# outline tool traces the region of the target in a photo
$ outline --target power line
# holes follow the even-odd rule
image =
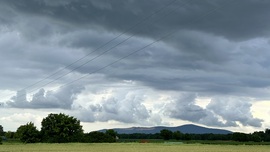
[[[82,57],[68,65],[58,71],[39,81],[22,89],[26,89],[35,85],[47,79],[64,70],[68,68],[82,60],[89,56],[93,53],[96,52],[102,48],[106,46],[120,37],[130,31],[137,27],[139,25],[143,23],[156,14],[169,6],[173,4],[173,3],[178,0],[173,0],[168,3],[168,4],[161,8],[153,12],[153,13],[146,17],[141,20],[134,25],[129,28],[112,39],[99,46],[99,47]],[[93,59],[89,60],[83,64],[73,69],[70,73],[77,69],[78,69],[83,66],[102,55],[111,50],[111,49],[110,49],[95,57]],[[112,48],[112,49],[119,45],[123,43],[120,43],[118,44]],[[57,78],[58,81],[58,79],[62,78],[62,76],[59,78]],[[126,39],[125,41],[127,41]]]
[[[70,82],[60,86],[60,87],[64,87],[64,86],[68,85],[85,78],[86,77],[92,74],[96,73],[113,65],[116,63],[120,62],[122,60],[131,56],[136,53],[141,51],[149,47],[150,46],[154,45],[154,44],[159,42],[160,41],[165,39],[174,34],[178,31],[180,30],[177,29],[175,30],[174,30],[166,34],[159,38],[144,46],[139,49],[136,50],[130,53],[129,54],[118,59],[113,62],[110,63],[105,66],[104,66],[101,68],[96,70],[81,77]],[[198,19],[191,21],[191,23],[198,21],[202,18],[206,17],[206,16],[210,15],[215,12],[219,9],[223,8],[221,7],[217,7],[207,12],[198,18]],[[224,5],[223,7],[225,7]]]
[[[176,33],[180,29],[176,29],[172,31],[167,33],[159,38],[144,46],[137,50],[133,51],[127,55],[124,56],[98,69],[79,78],[64,84],[60,86],[60,88],[71,84],[85,78],[90,75],[96,73],[109,67],[119,62],[124,59],[129,57],[149,47],[150,46],[154,45],[154,44],[159,42],[159,41],[163,40]],[[217,10],[222,8],[222,6],[219,7],[216,7],[213,9],[207,12],[198,18],[191,21],[190,20],[190,24],[196,22],[205,17],[208,16],[217,11]],[[224,8],[225,6],[225,5],[223,6]]]
[[[19,90],[26,90],[48,79],[65,70],[66,69],[79,62],[91,55],[92,53],[96,52],[122,36],[127,33],[138,27],[138,26],[142,24],[155,15],[159,13],[167,8],[177,1],[178,0],[173,0],[171,1],[162,7],[156,10],[152,13],[136,23],[115,37],[101,45],[94,50],[82,57],[76,60],[70,64],[53,73],[42,79],[36,82],[21,89]],[[135,35],[135,34],[128,38],[109,49],[95,57],[91,59],[77,67],[73,69],[69,72],[49,82],[44,85],[42,85],[42,87],[46,86],[51,83],[56,81],[74,71],[87,64],[96,59],[104,54],[108,52],[114,48],[125,42],[129,39]],[[10,96],[14,94],[12,94],[8,95],[5,97]],[[32,92],[31,90],[30,92]]]
[[[137,34],[135,33],[131,35],[122,41],[113,46],[107,50],[98,55],[84,63],[68,72],[68,73],[62,75],[54,79],[53,80],[46,83],[40,87],[39,88],[28,91],[28,93],[31,92],[29,93],[39,90],[41,88],[46,86],[56,81],[57,80],[58,80],[69,74],[85,65],[96,59],[100,57],[106,53],[112,50],[118,46],[129,40],[131,38]],[[185,3],[182,4],[184,5],[179,5],[178,7],[172,10],[168,13],[163,16],[164,17],[168,15],[177,9],[178,9],[182,6],[182,7],[188,5],[186,4],[190,4],[187,2]],[[164,7],[162,8],[165,8],[174,3],[176,0],[172,1],[170,2],[172,3],[170,3]],[[156,13],[155,14],[151,14],[151,16],[155,15]],[[157,11],[155,12],[160,12],[161,10]],[[138,27],[136,26],[135,26],[133,27]]]
[[[91,62],[107,53],[111,51],[120,45],[126,42],[130,39],[136,35],[136,32],[126,38],[122,41],[111,47],[103,52],[99,54],[93,58],[78,66],[74,68],[70,71],[65,74],[62,75],[56,78],[51,81],[46,83],[43,85],[41,86],[44,87],[56,81],[57,80],[58,80],[69,74],[78,69]],[[33,92],[39,90],[40,88],[36,89],[34,89],[29,92]],[[175,9],[166,14],[166,16],[173,12]],[[184,6],[188,4],[189,3],[184,3],[184,5],[180,5],[180,6]],[[172,2],[175,2],[176,0],[172,1],[170,4],[171,6]],[[165,5],[168,6],[169,6],[169,5]],[[163,17],[165,17],[164,15]]]

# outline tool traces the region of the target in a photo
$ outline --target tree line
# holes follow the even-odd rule
[[[79,120],[71,116],[66,115],[62,113],[58,114],[50,114],[45,118],[42,120],[41,125],[41,130],[39,131],[34,124],[35,123],[30,122],[24,125],[22,125],[15,131],[17,132],[11,132],[9,131],[5,133],[2,130],[2,135],[4,135],[4,138],[9,139],[18,139],[22,142],[27,143],[35,143],[39,142],[52,143],[56,143],[79,142],[115,142],[116,140],[116,134],[117,133],[112,130],[108,130],[104,133],[95,131],[95,132],[84,133],[81,125]]]
[[[164,129],[159,132],[161,133],[149,134],[140,133],[126,134],[118,134],[119,139],[129,139],[127,140],[136,139],[154,139],[173,140],[183,140],[181,141],[195,140],[220,141],[230,141],[247,142],[251,142],[249,141],[256,142],[270,142],[270,130],[266,128],[265,132],[263,131],[256,132],[248,134],[244,133],[237,132],[229,134],[216,134],[210,133],[202,134],[198,134],[182,133],[179,131],[172,132],[172,131],[165,129]]]
[[[249,134],[237,132],[229,134],[192,134],[182,133],[179,131],[172,132],[172,131],[165,129],[161,130],[160,133],[152,134],[135,133],[133,134],[119,134],[113,130],[107,130],[104,132],[93,131],[95,132],[84,133],[80,122],[77,118],[63,114],[64,113],[56,114],[52,114],[52,113],[42,120],[41,125],[41,130],[39,131],[34,124],[35,123],[30,122],[24,125],[19,126],[15,133],[10,131],[4,133],[3,128],[0,124],[0,143],[2,143],[2,140],[18,139],[22,142],[27,143],[34,143],[38,142],[53,143],[79,142],[93,143],[104,142],[112,143],[116,142],[117,138],[124,139],[146,139],[181,140],[214,140],[233,141],[246,142],[250,141],[259,142],[270,142],[270,128],[263,131],[256,132]]]

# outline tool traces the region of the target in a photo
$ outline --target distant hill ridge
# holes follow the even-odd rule
[[[120,134],[131,134],[136,133],[153,134],[158,133],[163,129],[172,130],[170,131],[176,132],[174,131],[179,131],[183,133],[198,134],[204,134],[208,133],[219,134],[227,134],[232,133],[232,132],[228,130],[220,129],[208,128],[191,124],[186,124],[188,125],[184,125],[175,127],[166,127],[162,126],[150,127],[140,127],[122,128],[114,128],[113,130],[117,131]],[[104,132],[108,129],[104,129],[99,131]]]

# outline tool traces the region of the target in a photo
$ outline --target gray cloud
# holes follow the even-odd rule
[[[249,99],[237,99],[229,98],[225,98],[223,99],[212,99],[212,100],[208,106],[207,104],[207,109],[211,111],[220,116],[230,124],[234,124],[237,122],[241,123],[244,126],[248,126],[261,127],[262,125],[263,120],[259,119],[253,117],[251,113],[251,106],[252,106],[249,101],[246,101]]]
[[[91,90],[97,90],[113,83],[122,83],[126,80],[130,80],[136,83],[136,87],[145,87],[155,90],[156,92],[163,91],[168,95],[172,92],[187,92],[191,94],[176,99],[167,105],[166,115],[171,117],[214,126],[236,126],[240,124],[244,126],[261,126],[262,120],[254,118],[250,112],[250,108],[253,101],[237,100],[225,100],[221,97],[236,96],[240,98],[269,99],[270,75],[269,61],[270,55],[269,51],[270,45],[269,32],[270,22],[268,18],[270,2],[262,0],[230,1],[213,1],[209,0],[177,1],[158,13],[148,18],[146,22],[138,25],[133,29],[123,34],[124,31],[159,9],[170,3],[170,0],[129,1],[125,0],[111,1],[105,0],[85,1],[69,0],[65,1],[31,0],[12,1],[8,0],[1,0],[0,5],[0,58],[1,62],[0,71],[1,90],[16,91],[47,77],[45,81],[24,90],[30,92],[35,89],[39,90],[30,101],[25,100],[26,92],[20,92],[7,103],[10,107],[25,108],[56,108],[71,109],[75,99],[84,88],[71,87],[63,88],[57,91],[47,91],[39,88],[46,88],[45,84],[50,81],[52,85],[63,85],[77,79],[76,83],[85,86],[91,86]],[[128,123],[141,121],[145,123],[154,122],[158,124],[162,121],[160,116],[152,113],[144,106],[143,101],[121,94],[122,97],[113,97],[96,104],[90,103],[79,112],[80,117],[86,121],[103,121],[114,120]],[[171,31],[175,31],[171,36],[149,47],[102,70],[99,70],[111,63],[149,44],[161,36]],[[215,99],[205,108],[198,106],[194,102],[197,97],[193,94],[210,98],[219,97],[223,100]],[[239,104],[238,117],[233,119],[230,114],[234,104]],[[86,57],[49,78],[47,76],[85,56]],[[103,52],[132,36],[129,40],[105,54]],[[118,36],[122,36],[97,51],[96,48]],[[204,14],[212,9],[217,8],[215,12],[209,15]],[[220,109],[218,105],[223,105],[227,110]],[[91,73],[90,77],[81,77]],[[84,98],[85,103],[91,102]],[[127,116],[127,110],[132,112]],[[181,6],[187,1],[187,5]],[[86,64],[79,68],[82,64]]]
[[[8,107],[21,108],[35,108],[33,109],[40,108],[53,108],[70,109],[75,99],[76,101],[78,95],[83,89],[84,91],[84,87],[76,85],[72,85],[70,86],[66,86],[59,89],[55,91],[47,91],[46,93],[44,89],[40,89],[37,93],[35,93],[30,101],[27,101],[26,96],[26,90],[18,91],[16,96],[12,97],[11,100],[6,103]]]
[[[210,1],[204,2],[194,1],[184,7],[177,9],[178,16],[173,13],[164,18],[169,21],[162,22],[156,21],[156,24],[140,25],[147,30],[136,33],[134,37],[115,49],[92,62],[73,72],[91,73],[128,54],[150,43],[155,34],[150,30],[166,32],[177,27],[179,31],[165,41],[134,55],[130,58],[110,67],[111,71],[98,71],[110,77],[120,79],[133,79],[151,87],[164,90],[176,90],[226,94],[230,93],[235,94],[240,93],[241,87],[250,87],[247,92],[261,91],[260,88],[268,87],[270,83],[267,79],[257,80],[256,73],[265,73],[265,78],[269,75],[267,71],[269,43],[265,40],[252,39],[238,43],[221,33],[230,33],[223,28],[226,24],[219,26],[220,15],[224,16],[223,20],[231,16],[230,13],[237,11],[242,14],[237,8],[241,6],[218,1],[214,2]],[[21,78],[26,77],[17,86],[31,82],[36,79],[31,73],[33,72],[41,77],[64,66],[69,64],[116,36],[125,28],[118,25],[127,26],[131,25],[134,21],[139,20],[151,12],[155,8],[160,8],[170,1],[137,2],[117,1],[113,2],[103,1],[84,2],[76,1],[71,1],[51,3],[47,1],[23,1],[13,4],[13,1],[1,1],[7,8],[2,12],[11,12],[16,15],[9,18],[20,21],[8,27],[13,33],[6,33],[11,37],[7,44],[0,45],[7,50],[4,54],[3,62],[9,64],[1,71],[10,77],[2,77],[3,81],[11,82],[12,76]],[[208,16],[196,27],[186,26],[184,21],[188,18],[195,18],[215,6],[223,6],[216,14]],[[127,33],[118,40],[92,54],[83,61],[70,67],[65,72],[72,70],[113,46],[133,33]],[[269,5],[265,2],[257,1],[253,10],[260,6]],[[253,1],[239,2],[249,9]],[[177,2],[177,4],[169,6],[164,12],[169,12],[181,2]],[[209,23],[207,17],[211,18],[211,22],[217,26],[202,26]],[[254,59],[254,49],[262,52]],[[12,48],[8,47],[14,40],[18,40]],[[22,61],[12,60],[16,58],[21,55]],[[16,67],[19,69],[10,71],[11,67]],[[183,16],[183,24],[178,22]],[[255,14],[263,17],[260,11]],[[207,29],[203,27],[211,27],[212,31]],[[154,21],[159,16],[153,16]],[[233,18],[239,14],[235,12]],[[247,33],[255,30],[246,30]],[[7,52],[14,51],[13,55]],[[227,17],[225,11],[230,14]],[[118,15],[117,20],[112,21]],[[265,47],[260,49],[261,44]],[[248,45],[255,42],[253,46]],[[228,12],[226,9],[233,9]],[[251,17],[245,20],[252,20]],[[150,27],[156,25],[160,27]],[[236,35],[236,31],[231,31]],[[15,83],[6,83],[11,85]],[[174,16],[178,17],[177,21]],[[240,22],[232,22],[236,24]]]
[[[215,115],[215,114],[210,111],[199,106],[195,104],[196,95],[194,94],[183,94],[181,97],[172,101],[165,105],[164,114],[169,117],[183,120],[187,120],[192,122],[199,123],[211,126],[227,126],[227,125],[221,122]]]
[[[205,109],[195,104],[195,99],[198,97],[194,94],[184,94],[179,98],[166,104],[164,114],[172,118],[187,120],[192,122],[204,124],[210,126],[228,127],[229,126],[235,127],[240,125],[247,126],[261,127],[263,121],[262,119],[254,118],[251,113],[251,104],[243,99],[221,99],[215,98],[217,99],[212,99],[210,103],[209,103]]]
[[[264,35],[265,36],[269,36],[269,28],[270,21],[266,20],[270,3],[267,1],[262,0],[232,1],[206,1],[202,2],[198,0],[187,3],[189,4],[182,6],[187,1],[178,1],[164,10],[165,14],[175,10],[175,11],[165,18],[161,20],[156,19],[163,15],[157,15],[152,18],[158,21],[154,24],[149,24],[141,30],[140,35],[156,36],[158,32],[170,29],[184,29],[204,31],[229,38],[238,39],[245,39]],[[96,26],[101,26],[109,30],[123,31],[140,19],[169,3],[171,1],[156,1],[152,0],[148,1],[129,1],[121,0],[110,2],[112,1],[77,1],[55,2],[28,0],[18,1],[1,1],[7,7],[11,9],[15,12],[34,15],[35,16],[47,18],[70,25],[83,27]],[[201,19],[204,13],[210,11],[218,7],[218,11]]]
[[[122,96],[118,99],[113,97],[107,98],[109,99],[104,99],[99,103],[95,104],[91,104],[86,108],[80,107],[80,112],[76,114],[80,119],[81,120],[85,122],[93,122],[97,121],[106,122],[110,120],[112,120],[125,123],[134,123],[142,125],[158,125],[162,124],[162,120],[160,116],[157,114],[153,113],[149,110],[146,107],[143,103],[142,95],[141,94],[127,93],[126,95]]]

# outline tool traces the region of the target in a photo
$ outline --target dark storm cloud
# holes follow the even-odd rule
[[[269,68],[267,64],[270,55],[267,51],[270,43],[261,43],[267,48],[258,48],[261,42],[252,46],[247,46],[254,41],[244,41],[237,43],[229,40],[235,36],[228,37],[225,33],[238,34],[232,29],[228,30],[225,23],[220,24],[218,20],[224,20],[235,26],[240,22],[230,21],[232,12],[234,17],[246,10],[247,16],[238,19],[253,20],[247,10],[261,9],[253,16],[264,16],[260,13],[268,2],[258,1],[243,1],[238,3],[219,1],[189,1],[187,5],[181,7],[183,1],[177,1],[159,13],[164,14],[159,18],[157,13],[149,19],[148,25],[143,24],[138,28],[143,30],[138,33],[136,29],[128,32],[135,35],[131,39],[96,60],[74,71],[82,73],[91,73],[138,49],[152,42],[150,38],[156,38],[158,31],[166,32],[175,29],[179,29],[172,37],[167,39],[162,43],[139,52],[121,63],[111,66],[109,71],[102,72],[109,77],[120,79],[130,79],[139,81],[148,86],[164,90],[170,90],[191,91],[211,93],[238,93],[244,89],[253,92],[246,87],[258,89],[270,86],[269,80],[256,80],[256,73],[264,73],[267,77]],[[9,64],[0,71],[10,74],[10,67],[18,67],[13,72],[22,78],[21,73],[26,73],[29,80],[34,76],[31,72],[35,71],[35,75],[43,76],[50,71],[54,71],[69,64],[80,57],[94,50],[102,44],[110,40],[118,35],[117,31],[121,32],[157,9],[162,7],[171,1],[67,1],[52,2],[47,1],[20,1],[2,1],[6,9],[0,10],[8,14],[14,14],[7,17],[3,15],[0,17],[15,21],[10,28],[13,34],[6,35],[12,37],[4,43],[3,62]],[[116,41],[92,54],[85,60],[88,62],[105,51],[109,50],[126,38],[130,36],[126,33]],[[205,12],[216,7],[220,8],[216,13],[205,17],[196,24],[187,26],[187,19],[195,20]],[[84,63],[80,62],[66,69],[70,71]],[[15,59],[19,56],[23,59],[20,63]],[[9,47],[13,42],[15,38],[17,42],[11,48]],[[252,25],[248,24],[244,26],[251,29]],[[243,10],[237,8],[241,6],[247,7]],[[260,50],[261,54],[256,54],[255,50]],[[210,23],[216,26],[203,26]],[[250,32],[262,29],[250,30],[244,30]],[[239,38],[245,34],[238,33]],[[255,3],[254,7],[248,7]],[[143,38],[139,35],[148,36]],[[6,77],[2,80],[10,79]]]
[[[229,39],[243,39],[255,37],[268,36],[269,34],[270,21],[268,20],[269,8],[270,2],[262,0],[228,1],[224,1],[220,0],[216,1],[202,1],[198,0],[190,1],[179,1],[181,0],[175,2],[167,8],[161,11],[160,15],[157,14],[150,18],[151,22],[138,28],[141,35],[157,38],[159,32],[176,29],[184,29],[201,31],[227,37]],[[74,1],[61,1],[57,2],[29,0],[14,1],[5,1],[1,1],[9,8],[18,13],[23,13],[39,17],[50,18],[56,22],[60,22],[77,27],[99,26],[108,30],[113,30],[122,32],[129,27],[150,14],[154,11],[164,7],[164,6],[172,2],[168,0],[164,1],[148,0],[150,1],[128,1],[124,0],[112,1]],[[202,15],[214,9],[218,9],[215,13],[206,16]],[[47,32],[40,31],[44,34]],[[166,16],[163,14],[170,14]],[[138,30],[134,30],[130,33],[136,31]],[[164,18],[158,19],[163,16]]]

